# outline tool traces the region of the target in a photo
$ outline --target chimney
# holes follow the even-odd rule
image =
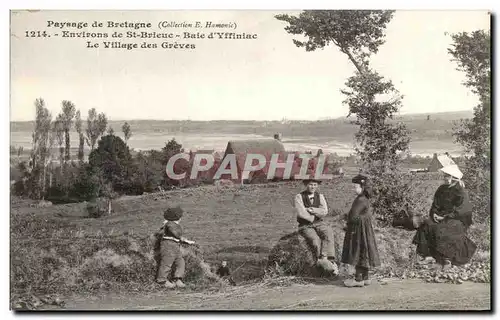
[[[282,140],[282,134],[280,133],[275,133],[274,135],[274,139],[280,141]]]

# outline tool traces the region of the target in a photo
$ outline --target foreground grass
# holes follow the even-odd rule
[[[213,266],[223,260],[228,261],[237,283],[263,277],[268,254],[280,237],[296,230],[296,222],[292,207],[292,197],[303,189],[299,181],[276,184],[259,185],[222,189],[210,186],[169,192],[164,198],[156,196],[125,197],[115,201],[112,215],[97,219],[86,218],[85,204],[58,205],[46,208],[31,208],[22,201],[12,198],[11,227],[11,282],[12,292],[68,293],[77,290],[113,290],[150,291],[160,290],[152,284],[154,268],[150,235],[161,226],[163,209],[171,205],[180,205],[187,211],[181,222],[186,236],[195,240],[200,244],[200,249],[189,253],[189,260],[201,259]],[[410,245],[413,232],[394,229],[376,229],[378,244],[383,264],[380,271],[384,272],[408,263],[410,256]],[[330,207],[343,212],[347,212],[354,197],[350,179],[338,179],[320,186]],[[471,236],[481,250],[476,256],[489,262],[489,227],[478,225],[471,228]],[[206,282],[199,267],[186,277],[193,291],[213,286],[214,282]],[[441,182],[431,180],[423,182],[423,207],[429,207],[433,192]],[[339,255],[343,237],[340,220],[333,218]]]

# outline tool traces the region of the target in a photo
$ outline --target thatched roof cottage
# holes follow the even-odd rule
[[[269,163],[273,154],[285,155],[285,149],[283,144],[277,139],[261,139],[259,140],[237,140],[228,142],[224,155],[223,162],[227,155],[234,154],[236,159],[238,178],[235,182],[242,183],[242,176],[247,154],[256,154],[263,155],[266,159],[266,166],[262,169],[262,173],[267,174]],[[230,175],[221,177],[224,179],[230,179]]]

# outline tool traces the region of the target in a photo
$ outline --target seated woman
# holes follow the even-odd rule
[[[454,265],[462,265],[468,263],[475,252],[476,246],[466,235],[466,231],[472,223],[472,208],[469,201],[468,194],[461,179],[463,175],[457,165],[451,165],[442,168],[445,183],[438,188],[435,194],[429,217],[418,229],[413,241],[417,248],[417,254],[425,258],[432,257],[446,269]]]

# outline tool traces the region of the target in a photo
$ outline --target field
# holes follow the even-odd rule
[[[265,304],[266,294],[272,289],[263,285],[266,281],[265,267],[270,250],[281,237],[296,230],[296,223],[292,207],[292,197],[302,189],[299,181],[283,183],[226,188],[211,186],[171,191],[164,197],[149,195],[120,198],[114,202],[112,215],[97,219],[87,218],[85,203],[61,205],[44,208],[31,207],[28,200],[11,198],[11,282],[13,295],[29,292],[37,294],[58,294],[68,301],[68,308],[95,308],[97,303],[85,298],[90,291],[108,297],[106,308],[126,308],[126,304],[138,307],[151,297],[149,308],[176,308],[176,301],[166,305],[161,290],[152,284],[153,276],[150,235],[162,225],[162,212],[167,206],[179,204],[186,210],[182,223],[186,237],[196,240],[205,262],[212,266],[226,259],[239,286],[230,289],[203,282],[194,276],[189,276],[184,307],[203,308],[203,304],[196,305],[195,301],[210,301],[216,294],[250,292],[261,298],[246,296],[249,309],[268,306],[279,307],[276,303]],[[395,229],[376,229],[383,266],[377,272],[385,273],[409,262],[412,232]],[[347,212],[354,197],[349,178],[337,178],[320,186],[331,208]],[[489,260],[489,227],[478,225],[471,230],[471,236],[479,247],[476,259]],[[420,187],[423,194],[424,207],[429,207],[434,191],[441,181],[425,180]],[[488,299],[478,303],[477,308],[485,308],[485,302],[489,305],[489,284],[471,284],[471,296],[476,289]],[[337,249],[340,250],[342,238],[342,225],[337,216],[330,219],[336,232]],[[424,301],[426,288],[432,291],[434,284],[419,283],[408,286],[420,291]],[[342,308],[350,305],[324,303],[317,306],[306,304],[302,307]],[[463,308],[462,301],[472,298],[463,293],[455,299],[453,308]],[[310,284],[293,284],[300,292],[316,291]],[[441,295],[444,299],[447,284],[443,284]],[[423,302],[412,307],[426,309]],[[374,308],[373,304],[368,304],[363,308]],[[402,305],[402,292],[398,301]],[[224,309],[227,303],[217,306]],[[295,296],[286,288],[290,297]]]

